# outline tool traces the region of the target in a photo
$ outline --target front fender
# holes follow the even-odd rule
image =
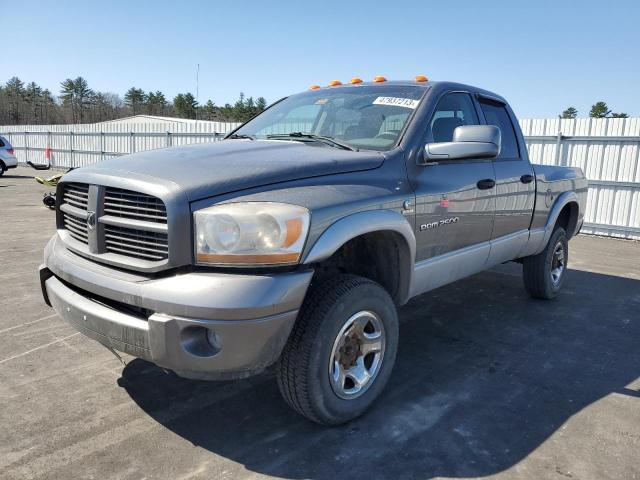
[[[320,262],[330,257],[343,245],[350,240],[364,234],[385,231],[393,231],[399,233],[405,240],[410,253],[412,265],[415,261],[415,253],[416,243],[415,236],[412,226],[402,214],[391,210],[374,210],[355,213],[342,218],[328,227],[316,241],[302,262],[308,264]]]
[[[303,264],[311,264],[321,262],[329,258],[345,244],[351,240],[362,235],[379,232],[392,232],[399,235],[402,240],[397,239],[405,245],[399,245],[401,252],[398,292],[396,300],[399,304],[405,304],[409,297],[410,285],[412,285],[415,260],[416,241],[412,225],[402,214],[389,210],[372,210],[357,213],[341,218],[326,229],[311,248],[303,260]]]

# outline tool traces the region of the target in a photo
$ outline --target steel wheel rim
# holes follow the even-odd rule
[[[555,247],[553,253],[551,263],[551,272],[550,270],[551,279],[554,285],[558,285],[561,281],[562,275],[565,269],[565,264],[566,258],[564,246],[563,242],[558,242]]]
[[[378,315],[370,311],[360,311],[350,317],[343,325],[334,341],[329,361],[329,380],[333,391],[341,399],[354,399],[365,393],[374,382],[381,368],[385,349],[386,337],[383,323]]]

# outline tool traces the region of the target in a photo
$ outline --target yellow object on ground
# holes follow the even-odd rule
[[[35,180],[40,184],[53,187],[57,186],[59,179],[64,175],[62,174],[57,174],[48,178],[44,179],[40,177],[35,177]]]

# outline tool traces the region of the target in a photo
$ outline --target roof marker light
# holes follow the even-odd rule
[[[379,83],[381,82],[385,82],[388,80],[383,76],[375,76],[373,80],[373,82]]]
[[[415,81],[418,82],[427,82],[428,80],[428,78],[424,75],[416,75],[415,77]]]
[[[314,90],[322,88],[321,87],[320,85],[316,85],[314,84],[309,87],[310,90]]]
[[[335,86],[339,86],[343,83],[338,80],[333,80],[329,82],[329,86],[333,87]]]
[[[363,82],[361,78],[357,77],[353,77],[350,81],[349,83],[352,84],[359,84]]]

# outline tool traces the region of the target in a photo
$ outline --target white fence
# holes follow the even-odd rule
[[[531,160],[535,163],[581,167],[589,180],[589,193],[583,232],[634,239],[640,239],[640,118],[614,119],[557,119],[526,119],[520,121],[527,143]],[[39,126],[0,126],[0,134],[7,137],[14,148],[20,162],[46,163],[44,149],[49,148],[52,165],[60,167],[81,166],[97,162],[110,157],[139,151],[189,143],[218,141],[238,124],[208,122],[195,124],[114,124]]]
[[[46,164],[45,152],[48,148],[52,166],[57,167],[78,167],[98,162],[111,157],[142,151],[192,143],[217,141],[240,124],[234,123],[210,122],[178,124],[155,123],[143,124],[138,123],[122,124],[41,125],[33,126],[0,126],[0,134],[6,137],[12,145],[20,164],[29,161],[35,164]]]
[[[570,119],[559,119],[535,119],[521,120],[521,126],[527,142],[531,162],[552,165],[574,166],[581,168],[589,181],[589,192],[586,210],[585,224],[582,231],[588,233],[636,239],[640,239],[640,118]]]

